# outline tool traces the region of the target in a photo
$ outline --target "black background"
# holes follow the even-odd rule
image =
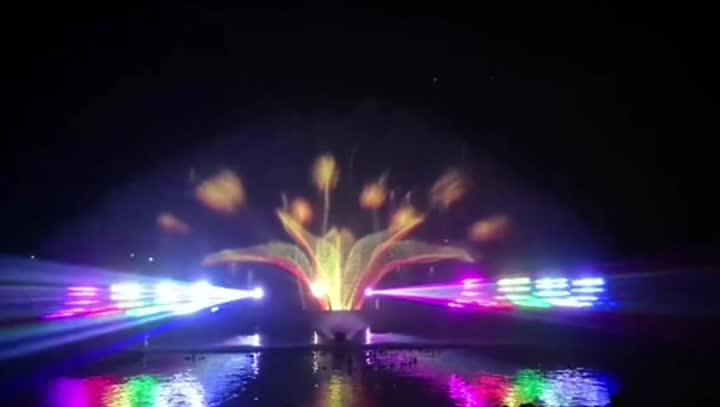
[[[712,30],[702,10],[608,8],[593,6],[504,10],[483,5],[472,10],[422,9],[416,5],[390,10],[303,8],[282,11],[235,9],[189,2],[157,2],[152,5],[83,6],[61,5],[9,12],[2,91],[6,104],[0,165],[2,199],[0,251],[25,255],[38,249],[45,239],[97,206],[111,191],[211,142],[216,135],[273,112],[320,111],[347,112],[369,103],[406,111],[459,129],[469,160],[489,155],[522,180],[572,208],[598,235],[612,242],[615,257],[653,255],[668,250],[711,248],[717,241],[716,152],[709,140],[718,133],[710,117],[716,106],[711,89]],[[308,158],[323,150],[308,145]],[[438,147],[425,142],[428,152]]]

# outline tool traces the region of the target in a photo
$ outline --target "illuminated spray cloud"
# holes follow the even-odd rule
[[[574,405],[582,405],[605,406],[610,404],[611,388],[611,380],[603,374],[583,369],[572,369],[554,370],[545,372],[531,369],[522,369],[510,377],[498,375],[483,374],[468,379],[453,373],[448,380],[449,396],[463,406],[486,406],[505,405],[511,407],[516,407],[532,403],[550,407],[556,407]]]
[[[324,154],[315,161],[311,173],[313,183],[320,194],[323,201],[321,235],[316,235],[307,229],[312,211],[307,202],[297,203],[288,209],[282,208],[275,213],[294,244],[277,241],[246,248],[221,250],[206,257],[203,263],[207,266],[248,262],[272,264],[289,272],[302,282],[317,300],[323,310],[356,310],[361,308],[365,299],[364,290],[378,283],[384,276],[403,265],[435,262],[445,260],[473,261],[471,257],[465,250],[445,245],[438,245],[407,239],[411,232],[424,222],[426,215],[418,212],[408,201],[394,213],[387,228],[358,239],[347,229],[334,227],[328,228],[331,193],[339,183],[340,175],[339,166],[332,155]],[[447,209],[465,194],[465,181],[457,171],[452,171],[440,178],[431,191],[432,208]],[[360,206],[372,212],[377,220],[377,211],[386,203],[386,176],[381,176],[378,180],[367,184],[360,197]]]
[[[593,308],[607,303],[606,281],[600,277],[567,278],[563,277],[541,278],[519,277],[502,278],[494,282],[487,282],[481,279],[465,279],[458,283],[407,287],[378,290],[366,289],[365,296],[382,296],[447,305],[452,308],[469,308],[476,307],[502,309],[527,308]]]

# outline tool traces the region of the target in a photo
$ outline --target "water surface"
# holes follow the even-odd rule
[[[329,350],[263,349],[261,335],[239,335],[227,339],[226,343],[258,346],[258,352],[189,355],[185,353],[150,353],[143,358],[91,365],[77,371],[40,380],[34,391],[21,395],[17,405],[58,407],[215,406],[255,405],[260,406],[455,406],[463,407],[508,405],[515,406],[530,402],[546,406],[608,406],[615,387],[615,380],[608,373],[591,367],[543,360],[478,349],[435,349],[391,350],[375,349]],[[377,342],[402,340],[412,342],[412,335],[378,334],[366,338]]]

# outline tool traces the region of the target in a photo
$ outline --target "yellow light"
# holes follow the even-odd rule
[[[395,230],[400,229],[416,221],[422,217],[411,205],[407,205],[397,210],[392,216],[390,223],[390,230]]]
[[[310,204],[306,199],[302,198],[295,198],[290,205],[290,211],[291,215],[298,223],[302,225],[306,225],[312,220],[313,214],[312,208]]]
[[[505,215],[496,215],[486,219],[475,222],[470,228],[468,232],[468,238],[473,241],[478,242],[486,242],[499,239],[505,236],[509,232],[510,226],[510,218]]]
[[[446,209],[463,197],[467,189],[467,184],[466,179],[457,171],[453,170],[446,173],[438,179],[432,187],[430,192],[432,204],[440,207]]]
[[[196,198],[210,209],[217,212],[228,213],[232,213],[244,203],[245,199],[245,190],[240,178],[235,175],[232,171],[224,170],[215,176],[208,179],[198,185],[195,192]]]
[[[323,196],[323,208],[322,231],[323,234],[327,232],[327,227],[329,218],[330,202],[330,191],[335,188],[339,180],[339,169],[334,157],[329,154],[324,154],[317,158],[312,169],[312,179],[318,190]]]
[[[163,212],[158,216],[157,220],[158,224],[161,228],[167,232],[171,233],[182,234],[186,234],[190,232],[190,228],[186,223],[176,216],[171,213],[167,212]]]
[[[315,184],[319,191],[323,192],[331,189],[335,187],[339,179],[339,170],[334,157],[328,153],[317,158],[313,166],[312,177]]]
[[[363,190],[360,196],[360,207],[367,209],[376,210],[383,206],[387,197],[387,191],[385,185],[385,176],[383,176],[377,181],[366,185]]]
[[[313,296],[320,299],[325,297],[326,296],[328,292],[328,288],[327,284],[323,281],[316,281],[310,284],[310,286],[311,292]]]

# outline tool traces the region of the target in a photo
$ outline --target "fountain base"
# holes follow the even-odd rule
[[[314,328],[323,338],[341,343],[349,341],[361,336],[364,332],[368,325],[360,312],[356,311],[333,311],[331,312],[323,312],[315,314],[312,319]]]

